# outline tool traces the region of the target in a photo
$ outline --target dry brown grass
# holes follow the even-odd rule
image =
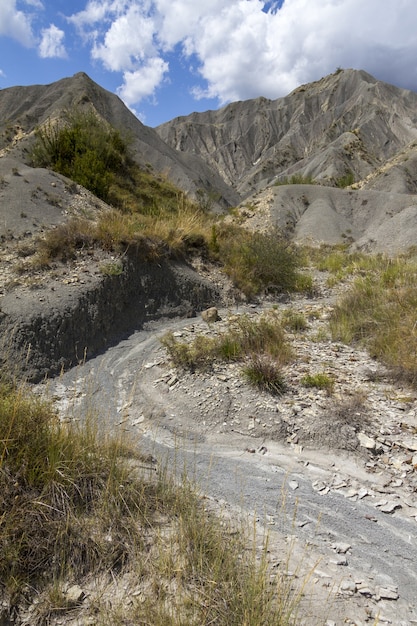
[[[231,625],[262,626],[291,624],[298,600],[284,585],[270,586],[266,544],[262,558],[249,549],[250,539],[241,528],[223,523],[204,506],[204,501],[184,474],[179,485],[164,469],[144,471],[144,462],[136,446],[99,432],[96,421],[87,417],[83,424],[61,423],[51,404],[33,396],[27,388],[2,382],[0,388],[0,593],[2,604],[0,619],[7,620],[25,613],[25,608],[35,600],[30,615],[31,626],[62,623],[70,617],[92,620],[98,625],[151,624],[155,626],[177,625],[188,626]],[[75,583],[90,590],[88,603],[68,597],[68,588]]]

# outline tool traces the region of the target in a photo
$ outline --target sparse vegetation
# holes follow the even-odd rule
[[[265,546],[262,559],[257,562],[256,550],[248,550],[244,543],[248,541],[237,528],[229,528],[205,508],[194,488],[184,477],[180,486],[162,470],[145,472],[141,467],[146,464],[132,444],[106,435],[95,427],[95,421],[87,418],[84,424],[60,423],[51,404],[32,396],[26,388],[13,386],[2,381],[0,387],[0,586],[3,602],[1,616],[6,621],[36,599],[30,622],[33,626],[49,623],[77,609],[77,601],[68,599],[67,592],[72,580],[82,585],[95,578],[102,580],[102,586],[84,613],[85,619],[94,619],[95,624],[151,623],[155,626],[180,623],[184,626],[218,624],[262,626],[290,624],[296,609],[296,597],[285,583],[270,586]],[[129,579],[129,593],[111,591],[120,575]]]
[[[194,341],[185,343],[177,340],[171,332],[162,338],[162,344],[166,347],[175,366],[192,369],[199,368],[204,368],[216,361],[238,361],[251,356],[258,358],[265,356],[272,358],[278,366],[288,362],[291,357],[291,350],[286,341],[284,332],[277,313],[271,311],[255,319],[245,315],[238,316],[230,320],[228,330],[215,337],[207,337],[199,334]]]
[[[330,394],[333,392],[334,388],[335,381],[333,377],[324,372],[317,372],[319,373],[305,375],[301,380],[301,384],[307,387],[315,388],[326,391]]]
[[[287,177],[278,179],[274,184],[275,186],[286,185],[309,185],[317,183],[310,175],[305,176],[301,174],[297,173]]]
[[[333,338],[347,343],[358,342],[367,347],[371,355],[381,360],[400,377],[416,385],[417,381],[417,341],[415,315],[417,300],[416,280],[417,276],[417,260],[415,252],[394,259],[381,256],[370,257],[366,264],[366,275],[361,264],[357,271],[358,276],[350,289],[337,305],[331,319],[331,330]]]

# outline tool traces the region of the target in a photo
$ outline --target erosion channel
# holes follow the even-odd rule
[[[299,624],[387,624],[406,625],[417,623],[417,478],[414,463],[417,452],[415,392],[393,384],[383,367],[370,358],[367,353],[331,341],[325,331],[335,296],[322,279],[319,297],[294,296],[291,301],[263,303],[220,310],[221,321],[209,325],[199,317],[148,322],[144,328],[90,360],[39,386],[55,397],[61,414],[81,419],[90,410],[96,411],[103,428],[123,429],[161,463],[167,462],[172,471],[187,471],[221,515],[252,518],[261,538],[264,528],[268,531],[271,568],[284,566],[289,552],[289,572],[295,575],[296,584],[306,585],[300,612]],[[216,364],[208,374],[175,371],[159,339],[170,329],[182,341],[191,341],[199,332],[208,335],[219,331],[231,315],[258,316],[273,305],[275,310],[290,308],[303,312],[309,322],[307,330],[290,336],[297,357],[286,369],[287,391],[281,398],[254,391],[242,380],[239,364]],[[321,390],[303,388],[299,381],[305,371],[322,370],[325,364],[336,380],[332,397]],[[359,408],[350,400],[351,415],[344,415],[340,407],[356,393],[366,400]]]

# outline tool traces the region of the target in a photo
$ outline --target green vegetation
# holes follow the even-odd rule
[[[282,395],[286,390],[286,384],[282,373],[280,364],[268,355],[253,355],[245,365],[243,369],[244,376],[249,383],[260,390],[266,391],[272,395]]]
[[[161,341],[168,351],[175,366],[191,369],[211,367],[214,361],[240,361],[248,357],[254,357],[267,356],[273,358],[278,365],[282,365],[291,359],[291,351],[285,338],[278,314],[273,311],[269,311],[256,319],[243,315],[232,317],[229,321],[229,327],[227,331],[214,337],[207,337],[199,334],[193,342],[181,342],[171,333],[166,334]]]
[[[355,177],[353,172],[349,171],[343,176],[339,177],[336,181],[336,187],[341,188],[345,188],[352,185],[355,181]]]
[[[333,377],[323,372],[320,373],[310,374],[304,376],[301,380],[301,384],[307,387],[320,389],[325,390],[330,394],[333,392],[335,382]]]
[[[76,110],[68,111],[62,121],[51,122],[37,131],[37,141],[33,149],[32,156],[33,165],[41,167],[48,167],[64,175],[88,189],[103,200],[108,201],[111,196],[111,188],[116,182],[118,176],[122,173],[123,169],[132,165],[129,155],[128,144],[118,131],[103,123],[93,111]]]
[[[415,249],[394,258],[381,254],[368,254],[361,252],[348,252],[347,246],[324,246],[319,249],[312,249],[307,251],[311,264],[321,271],[327,271],[330,275],[328,281],[331,286],[342,281],[348,284],[344,294],[337,303],[330,320],[330,329],[333,340],[359,344],[366,348],[372,356],[384,363],[398,377],[417,386],[417,342],[415,313],[417,302],[417,254]]]
[[[236,286],[249,298],[261,293],[280,293],[289,291],[308,290],[311,284],[300,272],[301,259],[297,250],[277,230],[269,233],[252,233],[238,227],[228,228],[218,228],[217,239],[220,258],[224,265],[225,272],[230,276]]]
[[[282,324],[286,329],[294,332],[298,332],[306,330],[308,326],[307,320],[302,312],[298,312],[292,309],[288,309],[283,312],[282,319]]]
[[[379,359],[401,378],[417,385],[417,343],[416,324],[417,290],[416,286],[417,272],[417,258],[415,251],[407,255],[399,256],[394,259],[380,256],[372,257],[360,263],[356,262],[356,277],[350,289],[337,305],[332,316],[330,325],[333,338],[347,343],[358,342],[367,348],[372,356]]]
[[[102,580],[97,593],[91,591],[89,604],[83,608],[83,619],[99,624],[145,623],[160,626],[180,623],[186,626],[219,624],[257,626],[294,624],[298,599],[284,580],[271,585],[265,546],[260,560],[256,551],[247,549],[249,538],[211,514],[185,476],[180,485],[161,471],[142,469],[147,460],[141,458],[133,444],[107,435],[89,418],[82,424],[60,423],[52,405],[33,396],[27,388],[14,386],[2,381],[0,386],[0,575],[2,598],[2,620],[14,615],[35,599],[36,604],[31,616],[31,625],[39,626],[81,611],[81,606],[67,596],[68,581],[84,586],[95,580]],[[117,591],[116,581],[129,581],[128,591]]]

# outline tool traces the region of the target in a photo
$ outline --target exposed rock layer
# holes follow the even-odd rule
[[[0,335],[2,339],[2,360],[17,365],[19,374],[31,381],[38,381],[46,376],[53,375],[90,357],[143,326],[147,321],[164,317],[182,316],[187,318],[219,298],[216,289],[186,265],[165,262],[141,264],[133,255],[125,261],[123,272],[119,276],[95,277],[91,282],[63,284],[51,291],[51,287],[45,284],[43,289],[32,291],[16,290],[3,298],[0,316]]]

